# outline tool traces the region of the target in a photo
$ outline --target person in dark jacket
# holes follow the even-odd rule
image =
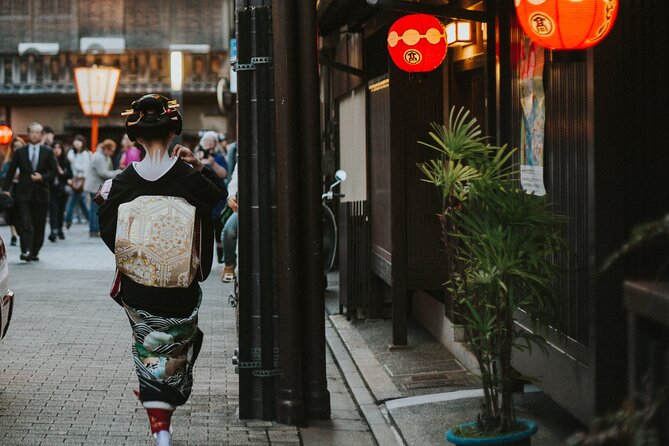
[[[44,242],[44,235],[50,195],[49,187],[57,172],[57,163],[51,148],[40,143],[43,137],[42,127],[39,123],[33,122],[28,126],[29,144],[22,147],[17,150],[8,169],[3,185],[4,194],[10,194],[13,179],[16,171],[20,171],[14,197],[18,211],[21,249],[20,259],[26,261],[35,261],[39,260],[38,254]]]
[[[50,220],[50,234],[47,238],[52,242],[56,242],[57,239],[65,239],[63,230],[65,207],[68,199],[68,195],[65,186],[72,177],[72,173],[63,142],[59,140],[53,140],[53,149],[54,155],[57,161],[57,172],[50,187],[49,222]]]
[[[128,248],[126,243],[116,246],[118,233],[129,233],[131,223],[119,218],[119,207],[147,197],[171,199],[176,196],[195,208],[194,226],[200,228],[198,251],[199,265],[194,281],[182,287],[164,287],[154,284],[139,283],[138,277],[150,277],[142,273],[153,266],[139,265],[137,274],[119,272],[111,296],[125,308],[133,333],[133,356],[139,383],[138,397],[147,412],[152,432],[158,446],[171,445],[170,423],[173,411],[189,399],[193,382],[192,370],[202,344],[203,334],[198,327],[198,315],[202,292],[198,282],[205,280],[211,269],[213,257],[213,243],[200,243],[213,237],[210,215],[216,203],[226,198],[227,192],[215,183],[215,174],[204,167],[188,148],[176,144],[171,157],[168,150],[171,141],[181,130],[181,119],[176,102],[152,93],[137,100],[127,112],[126,130],[131,140],[140,142],[146,150],[146,155],[142,161],[131,164],[119,174],[103,184],[98,201],[104,200],[99,208],[100,235],[111,251],[117,253],[117,267],[123,269],[119,264],[119,250]],[[163,217],[149,225],[155,229],[155,239],[151,237],[155,252],[166,252],[160,262],[174,256],[170,246],[176,243],[173,234],[176,224]]]

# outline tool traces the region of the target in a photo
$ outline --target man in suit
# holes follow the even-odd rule
[[[44,242],[44,234],[49,201],[49,186],[57,171],[56,159],[51,148],[40,143],[43,137],[43,127],[38,123],[34,122],[29,125],[28,130],[29,144],[16,150],[3,185],[4,194],[9,194],[11,183],[17,169],[19,169],[19,178],[14,197],[19,212],[19,231],[21,246],[21,251],[20,259],[26,261],[39,261],[38,253]]]

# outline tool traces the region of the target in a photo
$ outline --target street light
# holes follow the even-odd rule
[[[170,81],[171,99],[178,101],[176,102],[182,106],[182,114],[183,112],[183,99],[182,95],[183,85],[183,53],[180,51],[170,51]],[[181,137],[176,135],[174,142],[175,144],[181,142]]]
[[[120,69],[93,65],[92,67],[78,67],[74,69],[76,87],[80,104],[84,114],[91,117],[91,151],[95,151],[97,145],[98,135],[98,118],[101,116],[108,116],[112,106],[120,77]]]

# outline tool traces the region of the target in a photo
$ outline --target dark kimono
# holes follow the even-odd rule
[[[139,384],[139,397],[145,408],[173,409],[187,401],[192,388],[192,368],[201,347],[203,335],[197,325],[198,312],[201,299],[201,289],[197,279],[187,288],[162,288],[140,285],[121,273],[120,278],[120,289],[115,297],[125,308],[133,331],[133,353]],[[101,237],[113,253],[115,244],[118,208],[121,204],[129,202],[140,196],[155,195],[182,197],[196,208],[196,219],[200,219],[203,241],[200,257],[201,262],[198,280],[205,280],[211,270],[213,255],[213,230],[210,218],[212,208],[221,200],[226,198],[227,192],[219,187],[205,170],[199,172],[183,161],[179,160],[156,181],[148,181],[139,175],[132,164],[113,179],[111,188],[105,201],[98,210]]]

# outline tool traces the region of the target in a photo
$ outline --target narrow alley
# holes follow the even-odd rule
[[[88,225],[74,224],[66,234],[66,240],[45,245],[38,262],[20,262],[18,248],[9,246],[9,227],[0,226],[0,234],[6,242],[10,272],[10,286],[16,294],[14,313],[8,334],[0,343],[0,441],[3,446],[72,445],[153,445],[145,412],[132,394],[137,382],[130,354],[130,331],[125,314],[108,295],[114,268],[114,258],[99,238],[88,238]],[[200,325],[205,335],[204,345],[196,366],[193,393],[188,403],[177,410],[173,419],[174,445],[277,445],[281,444],[374,445],[375,441],[346,387],[340,372],[328,350],[327,371],[332,403],[332,421],[310,423],[309,428],[298,428],[265,421],[238,419],[238,379],[230,359],[236,346],[235,313],[227,300],[233,286],[220,283],[219,266],[215,264],[209,279],[202,284],[203,296]]]

